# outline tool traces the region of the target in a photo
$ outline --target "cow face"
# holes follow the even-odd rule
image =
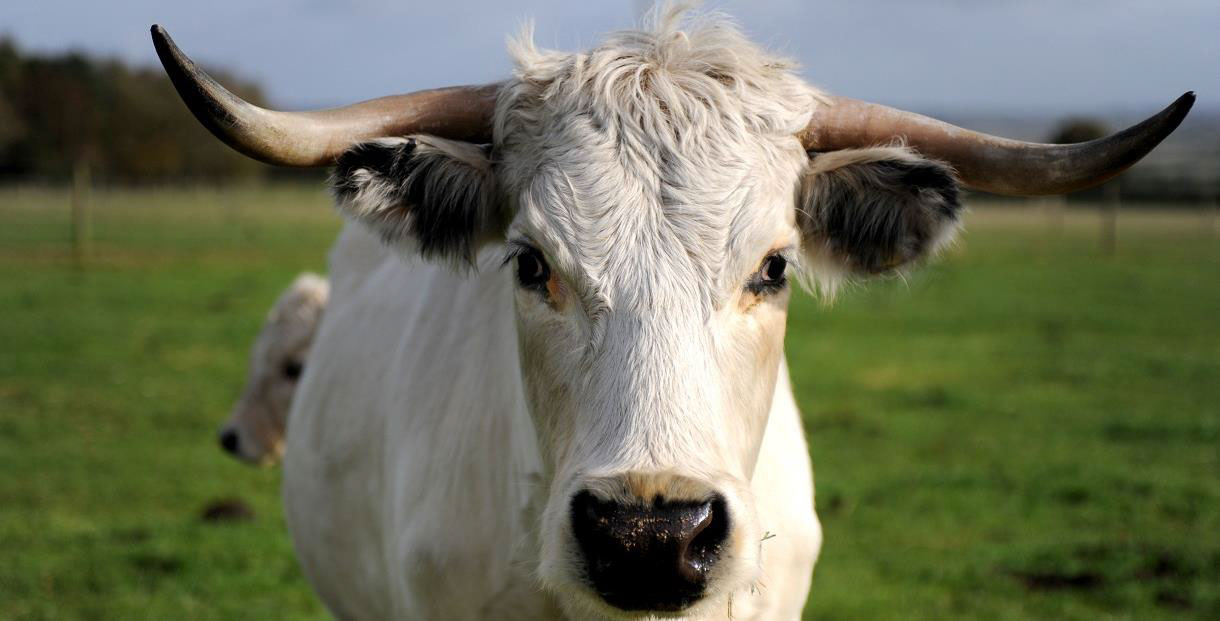
[[[958,212],[957,185],[949,168],[897,146],[809,156],[794,135],[807,124],[819,96],[791,74],[786,64],[761,53],[731,29],[718,23],[688,32],[629,33],[585,54],[544,53],[525,43],[516,45],[517,77],[502,89],[496,111],[496,142],[491,150],[428,136],[386,140],[358,147],[340,158],[334,181],[339,205],[395,243],[403,242],[425,255],[468,259],[488,243],[500,248],[516,285],[514,299],[522,377],[548,482],[539,526],[538,577],[574,618],[611,618],[664,612],[697,616],[757,581],[762,534],[749,491],[779,372],[791,280],[803,275],[829,293],[844,276],[889,273],[929,254],[952,233]]]
[[[219,439],[222,448],[240,459],[252,463],[270,463],[279,458],[282,452],[282,440],[296,387],[307,362],[307,355],[327,300],[329,287],[326,280],[313,274],[302,274],[281,295],[269,313],[251,351],[247,383],[229,419],[221,428]]]

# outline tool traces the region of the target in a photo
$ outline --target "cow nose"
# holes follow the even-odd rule
[[[658,498],[651,503],[627,504],[600,500],[588,491],[582,491],[574,497],[571,509],[573,531],[583,556],[586,574],[590,586],[609,604],[625,611],[680,611],[697,601],[704,593],[708,575],[718,559],[729,530],[728,514],[723,498],[716,496],[707,501],[666,501]]]
[[[226,428],[221,431],[218,438],[220,446],[227,452],[233,455],[237,455],[239,450],[239,438],[235,429],[231,428]]]

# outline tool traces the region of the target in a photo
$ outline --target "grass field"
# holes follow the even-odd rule
[[[970,217],[968,234],[943,260],[909,278],[850,290],[830,309],[801,296],[793,303],[788,340],[789,359],[811,442],[826,540],[806,615],[815,619],[1220,618],[1220,241],[1201,215],[1180,213],[1123,213],[1116,257],[1098,253],[1096,213],[1070,212],[1060,227],[1034,211],[979,209]],[[244,380],[246,350],[275,294],[301,269],[323,270],[326,251],[339,225],[320,188],[250,188],[221,191],[132,191],[94,194],[94,251],[85,269],[74,268],[68,237],[67,194],[51,190],[0,190],[0,619],[324,618],[296,566],[279,508],[279,471],[244,467],[219,452],[213,436]],[[200,519],[210,501],[234,496],[256,512],[254,520],[216,523]]]

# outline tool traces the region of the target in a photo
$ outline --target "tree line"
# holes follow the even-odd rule
[[[159,68],[132,68],[117,60],[92,58],[76,52],[42,56],[23,53],[11,38],[0,39],[0,181],[58,182],[68,178],[77,164],[88,164],[94,178],[105,182],[128,183],[179,181],[215,181],[264,177],[270,168],[237,154],[207,133],[180,102],[169,80]],[[238,95],[256,104],[265,99],[258,86],[218,71],[212,73]]]

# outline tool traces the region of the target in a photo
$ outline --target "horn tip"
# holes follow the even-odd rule
[[[1175,129],[1185,118],[1192,108],[1197,96],[1194,91],[1187,91],[1173,102],[1163,113],[1169,122],[1169,128],[1167,134]]]
[[[167,55],[174,47],[173,41],[164,27],[159,24],[153,24],[150,29],[150,32],[154,46],[164,63],[166,53]]]

